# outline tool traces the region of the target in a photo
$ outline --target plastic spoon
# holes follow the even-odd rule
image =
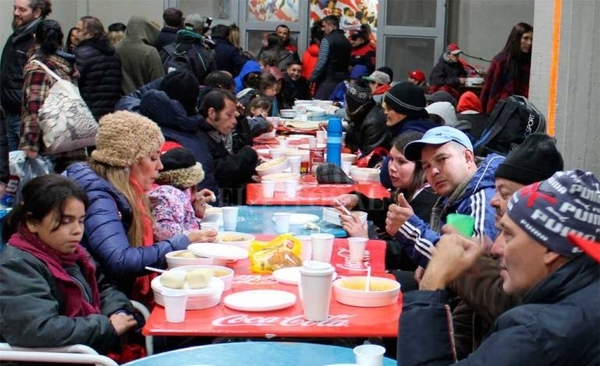
[[[367,278],[365,284],[365,291],[368,292],[370,291],[370,287],[371,271],[371,266],[367,263],[364,265],[367,266]]]
[[[166,272],[166,270],[164,270],[152,267],[146,266],[145,269],[151,271],[158,273],[162,273],[161,274]]]
[[[339,207],[343,212],[345,215],[352,216],[352,213],[343,205],[341,201],[339,201],[336,197],[334,200],[335,204],[339,206]]]

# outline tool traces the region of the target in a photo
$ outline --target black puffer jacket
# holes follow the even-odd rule
[[[27,54],[29,49],[33,43],[33,34],[43,18],[39,18],[24,26],[16,30],[8,39],[3,50],[0,65],[0,103],[7,114],[21,114],[22,98],[22,91],[24,79],[23,69],[28,59]]]
[[[431,72],[430,77],[430,85],[434,87],[446,85],[454,87],[458,87],[460,83],[459,79],[467,77],[467,73],[464,68],[462,63],[460,61],[456,62],[450,62],[444,54],[440,58],[438,62],[434,67]]]
[[[346,143],[352,151],[360,150],[361,156],[365,156],[371,153],[376,147],[381,147],[390,150],[391,138],[390,130],[386,126],[386,119],[382,106],[372,101],[363,107],[363,114],[358,111],[356,115],[351,116],[346,138]]]
[[[73,50],[76,57],[76,68],[80,72],[79,89],[82,97],[97,120],[104,115],[113,112],[115,105],[122,95],[121,86],[122,74],[120,57],[115,51],[114,47],[110,44],[108,38],[102,37],[100,38],[84,40]]]

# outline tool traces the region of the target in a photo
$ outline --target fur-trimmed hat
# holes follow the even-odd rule
[[[191,150],[181,147],[176,147],[164,152],[161,156],[161,160],[163,167],[156,181],[159,184],[171,185],[180,189],[186,189],[196,185],[203,181],[205,175],[201,164],[197,162]]]
[[[96,136],[96,149],[92,152],[91,157],[94,161],[114,167],[129,167],[139,159],[152,153],[159,150],[164,141],[164,138],[159,127],[151,120],[143,116],[136,113],[125,111],[118,111],[106,115],[101,118]]]

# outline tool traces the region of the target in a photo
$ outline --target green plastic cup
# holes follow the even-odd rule
[[[446,223],[451,226],[461,234],[466,237],[470,237],[473,235],[474,225],[474,217],[469,215],[459,214],[454,213],[447,216]]]

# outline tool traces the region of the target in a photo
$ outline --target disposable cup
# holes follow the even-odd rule
[[[186,308],[188,296],[186,292],[182,291],[163,291],[162,294],[165,310],[167,323],[168,322],[176,323],[183,322],[185,319]]]
[[[285,180],[284,182],[285,190],[285,194],[287,198],[295,198],[297,193],[297,188],[299,183],[298,180]]]
[[[279,126],[280,122],[280,118],[278,117],[267,117],[267,121],[269,121],[275,128]]]
[[[261,182],[261,186],[262,192],[264,198],[273,198],[274,196],[275,187],[276,183],[275,181],[267,181],[265,180]]]
[[[287,157],[290,165],[291,171],[293,173],[298,174],[300,173],[302,156],[298,155],[292,155],[294,156],[289,156]]]
[[[237,223],[239,208],[237,207],[227,206],[229,207],[222,207],[223,217],[223,222],[225,230],[229,231],[233,231],[237,228]]]
[[[327,131],[318,130],[316,133],[317,142],[320,144],[326,144],[327,142]]]
[[[294,237],[300,241],[302,245],[301,256],[302,262],[307,261],[312,259],[312,244],[310,235],[297,235]]]
[[[208,230],[213,229],[216,231],[218,231],[219,226],[219,222],[201,222],[200,224],[200,228],[203,230]]]
[[[332,276],[334,272],[334,268],[331,264],[317,261],[305,261],[300,269],[300,274],[299,293],[303,309],[304,318],[313,321],[325,321],[329,316],[329,311],[332,287]]]
[[[448,215],[446,219],[446,223],[455,229],[464,236],[469,237],[473,236],[474,224],[474,217],[469,215],[459,214],[454,213]]]
[[[275,223],[275,229],[278,234],[282,234],[287,233],[289,232],[290,220],[290,213],[280,212],[273,214]]]
[[[331,262],[333,247],[334,235],[325,233],[317,233],[311,234],[312,252],[312,259],[315,261],[325,262],[327,263]]]
[[[348,161],[341,161],[341,169],[343,170],[346,175],[350,175],[351,165],[352,167],[352,162]]]
[[[308,144],[310,149],[318,148],[317,147],[317,138],[315,137],[309,137],[308,140]]]
[[[285,149],[281,147],[279,147],[270,150],[270,155],[272,159],[273,159],[285,156]]]
[[[385,351],[385,348],[381,346],[372,344],[366,344],[355,347],[353,350],[355,358],[357,364],[363,366],[383,366],[383,359]]]
[[[279,143],[279,147],[283,149],[287,148],[288,146],[288,142],[285,138],[285,137],[282,136],[277,138]]]
[[[350,257],[351,262],[362,262],[364,257],[365,250],[368,239],[361,237],[348,237],[348,242]]]

